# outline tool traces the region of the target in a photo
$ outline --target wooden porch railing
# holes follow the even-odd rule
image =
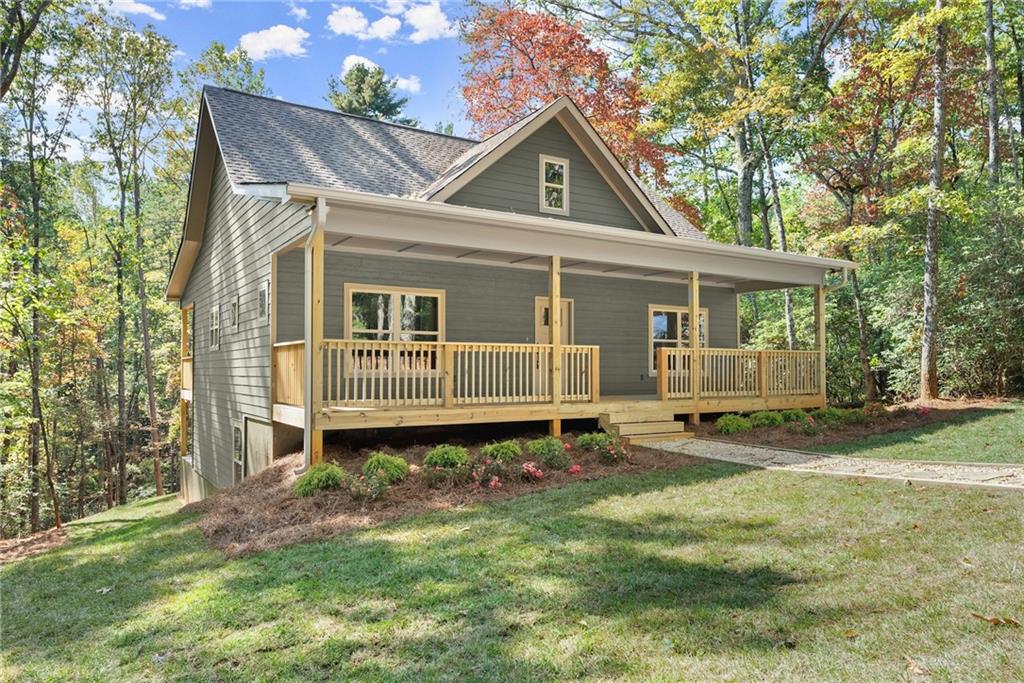
[[[699,396],[703,398],[729,398],[804,395],[820,394],[820,354],[816,351],[761,350],[739,349],[715,349],[703,348],[696,352],[700,359]],[[662,400],[692,397],[692,376],[694,350],[687,348],[663,348],[658,350],[658,395]]]
[[[551,402],[551,345],[531,344],[458,342],[402,342],[359,340],[324,340],[322,347],[324,375],[324,407],[451,407],[488,404],[526,404]],[[566,345],[561,347],[561,402],[587,402],[599,400],[599,348],[595,346]],[[304,356],[303,341],[274,345],[275,402],[302,406],[304,399],[303,392]]]

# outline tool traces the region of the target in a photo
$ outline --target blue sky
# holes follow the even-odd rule
[[[222,41],[229,49],[242,44],[266,73],[266,81],[275,96],[310,105],[328,107],[324,99],[328,76],[339,74],[356,60],[369,60],[383,67],[388,76],[399,79],[400,94],[409,98],[406,114],[418,118],[423,126],[431,129],[438,122],[453,122],[459,135],[469,132],[459,91],[461,46],[456,35],[456,21],[467,11],[461,3],[420,0],[381,0],[377,2],[299,2],[195,0],[113,0],[111,9],[141,25],[149,23],[179,46],[181,65],[198,55],[212,40]]]

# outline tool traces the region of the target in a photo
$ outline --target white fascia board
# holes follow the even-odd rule
[[[706,241],[613,228],[550,218],[544,218],[407,199],[289,184],[287,193],[293,201],[311,202],[320,196],[339,209],[330,213],[326,226],[327,232],[466,248],[564,257],[683,272],[694,271],[754,280],[807,285],[822,284],[827,272],[856,267],[853,262],[741,247]]]

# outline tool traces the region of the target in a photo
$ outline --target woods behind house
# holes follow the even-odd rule
[[[604,3],[564,0],[521,7],[473,5],[463,18],[463,95],[475,135],[491,134],[561,94],[571,95],[623,161],[718,241],[853,259],[862,267],[828,296],[828,389],[835,404],[933,395],[1002,394],[1024,390],[1024,140],[1024,4],[1017,0],[858,3],[818,2]],[[213,42],[202,54],[180,58],[169,39],[89,4],[0,1],[0,284],[0,536],[27,533],[176,487],[179,312],[163,293],[181,229],[200,92],[205,83],[271,96],[263,73],[243,51]],[[809,348],[813,341],[813,300],[796,290],[743,296],[743,342],[763,348]],[[407,105],[381,71],[362,67],[324,83],[323,106],[408,123]]]

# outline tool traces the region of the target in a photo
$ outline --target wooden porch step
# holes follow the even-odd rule
[[[674,421],[674,413],[659,406],[652,408],[642,408],[602,413],[599,416],[599,420],[602,426],[606,428],[610,425],[625,423],[654,422],[659,422]]]
[[[621,437],[634,436],[640,436],[649,434],[678,433],[685,431],[685,424],[671,420],[662,421],[626,422],[611,425],[609,431],[614,434]]]

